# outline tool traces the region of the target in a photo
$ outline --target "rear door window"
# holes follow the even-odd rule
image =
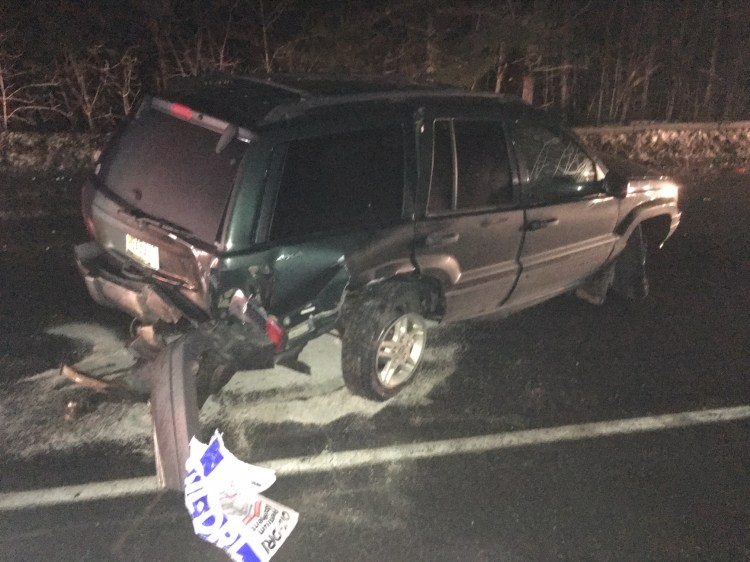
[[[328,136],[297,140],[289,143],[269,238],[276,240],[349,229],[373,227],[401,219],[404,189],[404,133],[400,125],[390,127],[341,133]]]
[[[430,213],[439,213],[452,210],[454,206],[455,183],[454,172],[454,160],[452,126],[450,120],[435,121],[434,130],[433,161],[428,209]]]

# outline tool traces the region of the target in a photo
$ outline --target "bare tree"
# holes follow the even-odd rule
[[[99,130],[101,124],[105,128],[130,112],[133,103],[141,89],[138,60],[132,49],[120,54],[101,45],[97,45],[83,52],[66,51],[57,67],[63,85],[59,94],[70,115],[82,119],[86,129],[90,131]]]
[[[170,80],[176,77],[190,77],[208,73],[224,72],[229,73],[236,71],[241,67],[241,60],[231,53],[230,40],[234,32],[236,1],[229,8],[223,20],[216,17],[208,17],[204,14],[197,15],[191,20],[179,20],[175,16],[150,19],[148,25],[158,61],[158,74],[155,81],[159,89],[165,88]]]
[[[121,57],[118,63],[112,68],[113,72],[109,75],[109,87],[120,100],[123,115],[128,115],[132,107],[134,101],[141,92],[142,84],[139,73],[139,60],[132,50],[127,50]]]
[[[290,0],[278,0],[270,2],[270,10],[267,4],[266,0],[257,0],[258,4],[258,16],[261,33],[263,58],[263,65],[265,72],[270,73],[274,72],[274,64],[275,52],[271,46],[271,40],[270,36],[274,26],[287,10],[290,4]]]
[[[97,127],[96,123],[106,112],[103,107],[105,103],[107,76],[112,70],[103,45],[97,45],[84,52],[65,52],[59,69],[65,78],[65,86],[63,92],[63,97],[71,114],[80,113],[84,118],[86,127],[90,131],[94,131]]]
[[[59,82],[40,76],[39,67],[22,66],[22,53],[11,51],[8,33],[2,33],[0,37],[0,103],[1,115],[0,126],[6,131],[13,122],[19,122],[27,125],[34,124],[34,114],[47,112],[64,113],[49,95],[49,90],[58,86]]]

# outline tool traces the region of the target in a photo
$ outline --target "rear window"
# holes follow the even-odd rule
[[[152,109],[143,109],[138,117],[130,122],[122,134],[103,155],[99,176],[107,188],[135,207],[152,216],[169,222],[188,230],[201,240],[212,243],[216,240],[241,158],[246,147],[244,143],[234,140],[217,155],[216,148],[220,134]]]
[[[399,125],[387,128],[350,132],[289,142],[288,150],[275,210],[270,237],[275,240],[352,228],[365,228],[400,219],[403,204],[404,162],[403,131]]]

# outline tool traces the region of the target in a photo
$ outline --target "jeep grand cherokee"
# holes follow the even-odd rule
[[[602,302],[609,291],[640,297],[647,291],[644,264],[646,243],[658,247],[678,226],[677,185],[662,176],[623,177],[612,173],[568,131],[528,105],[512,98],[440,88],[282,76],[278,77],[210,77],[187,83],[159,97],[146,96],[103,154],[82,194],[84,219],[93,241],[75,249],[90,294],[100,303],[127,311],[143,326],[177,325],[184,330],[202,330],[213,337],[197,371],[201,401],[237,371],[284,359],[293,361],[308,340],[335,329],[342,337],[342,367],[345,384],[355,393],[379,401],[393,396],[415,377],[427,342],[426,320],[448,322],[488,315],[506,315],[572,290],[591,302]]]

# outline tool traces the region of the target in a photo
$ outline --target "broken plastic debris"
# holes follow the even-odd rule
[[[64,417],[65,421],[70,422],[74,421],[78,419],[92,411],[96,408],[98,401],[92,396],[86,396],[82,397],[67,400],[65,404],[65,410]]]
[[[225,448],[221,435],[216,431],[207,446],[194,438],[190,441],[190,454],[186,464],[188,474],[185,480],[185,504],[192,517],[194,530],[199,537],[225,550],[233,560],[244,562],[266,562],[275,554],[294,528],[300,515],[291,509],[258,494],[275,483],[275,474],[273,470],[252,465],[239,460]]]
[[[142,388],[138,387],[134,381],[128,386],[121,381],[113,379],[109,381],[102,380],[102,378],[83,373],[65,364],[61,365],[60,374],[77,385],[93,390],[99,395],[106,395],[110,399],[130,401],[134,400],[139,401],[144,399],[144,392]],[[79,405],[69,403],[65,406],[68,411],[66,418],[73,419],[90,410],[89,407],[84,408]],[[77,411],[78,415],[72,415]]]
[[[106,382],[91,376],[79,372],[68,366],[63,364],[61,367],[61,374],[76,384],[92,389],[98,392],[105,392],[109,389],[110,385]]]

